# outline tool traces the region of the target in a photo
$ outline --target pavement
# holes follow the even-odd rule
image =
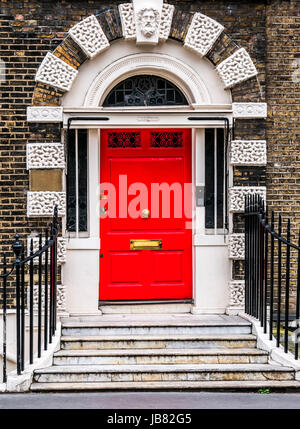
[[[200,392],[98,392],[73,393],[30,393],[8,394],[4,393],[0,394],[0,410],[23,409],[76,409],[121,410],[128,409],[167,410],[186,409],[190,410],[231,409],[262,409],[269,410],[300,409],[300,393],[260,393]]]

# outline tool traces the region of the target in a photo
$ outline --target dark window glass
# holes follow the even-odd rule
[[[131,106],[154,106],[177,105],[187,105],[188,103],[182,92],[173,84],[164,78],[148,75],[132,76],[114,87],[107,96],[103,104],[104,107]]]
[[[217,228],[223,228],[224,226],[223,218],[224,200],[224,129],[206,129],[205,132],[205,228],[210,229],[215,228],[215,212],[217,215]],[[216,203],[215,205],[215,185],[217,190]],[[215,149],[215,131],[216,133],[216,152]],[[215,171],[215,166],[216,164],[217,171]]]
[[[87,130],[78,130],[78,185],[79,199],[78,203],[79,207],[79,231],[87,231]],[[70,130],[69,134],[68,143],[67,170],[67,229],[70,231],[76,231],[76,171],[75,148],[75,130]]]

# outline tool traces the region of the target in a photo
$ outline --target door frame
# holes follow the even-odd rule
[[[68,307],[73,308],[74,314],[99,314],[98,306],[99,292],[99,253],[101,246],[99,232],[99,226],[100,164],[100,128],[112,128],[111,124],[106,123],[102,126],[96,125],[94,121],[90,121],[88,116],[82,121],[77,121],[71,124],[71,128],[84,128],[88,130],[88,237],[67,238],[67,262],[63,268],[63,274],[66,284],[72,284],[72,288],[66,288],[66,296]],[[193,220],[192,239],[193,301],[192,312],[196,314],[223,314],[227,309],[226,295],[228,295],[231,266],[231,262],[227,256],[227,237],[223,235],[216,236],[212,235],[204,235],[204,207],[196,207],[196,216]],[[223,276],[216,292],[211,291],[211,295],[215,293],[221,296],[214,304],[215,299],[210,295],[209,301],[205,298],[208,292],[201,287],[201,270],[199,266],[199,251],[204,246],[203,251],[217,245],[219,253],[222,249],[224,263]],[[200,168],[199,161],[204,162],[203,155],[204,129],[209,127],[216,128],[225,126],[223,121],[201,121],[201,123],[189,123],[192,133],[192,172],[193,192],[199,181],[199,176],[196,182],[196,166]],[[173,116],[164,112],[161,116],[156,113],[156,117],[162,118],[162,126],[154,125],[155,128],[171,128],[175,126],[167,123],[167,118]],[[143,126],[135,121],[135,125],[128,124],[127,128],[150,128],[153,124],[147,122]],[[79,257],[85,260],[85,270],[80,269],[76,262]],[[177,128],[187,126],[180,121]],[[136,117],[136,112],[131,112],[133,121]],[[195,206],[195,192],[192,196],[193,205]],[[230,174],[229,187],[232,180]],[[86,284],[82,289],[82,282]],[[202,153],[199,149],[202,144]],[[121,128],[126,128],[123,123]]]
[[[184,137],[185,144],[184,155],[184,174],[189,176],[188,181],[193,184],[193,148],[193,134],[192,129],[174,127],[166,129],[161,127],[160,128],[149,126],[150,127],[136,128],[131,128],[127,127],[119,131],[128,130],[130,131],[147,130],[147,134],[153,131],[161,130],[164,131],[181,131],[188,137]],[[192,218],[191,220],[185,220],[185,222],[192,222],[191,229],[188,233],[190,243],[187,247],[190,253],[189,262],[186,259],[185,261],[189,266],[189,274],[185,274],[191,280],[191,296],[188,298],[177,298],[173,297],[167,298],[141,298],[136,301],[152,302],[157,301],[176,301],[193,302],[194,288],[193,275],[194,271],[193,262],[193,248],[192,244],[193,240],[194,212],[195,208],[192,204]],[[158,155],[157,151],[160,151],[160,157],[165,157],[167,158],[171,156],[175,157],[179,157],[178,150],[182,153],[182,148],[174,148],[171,154],[159,148],[155,150],[155,156],[150,150],[149,157],[157,157]],[[107,143],[102,141],[102,133],[99,129],[99,162],[100,166],[99,171],[99,176],[101,181],[101,169],[104,166],[102,161],[104,161],[101,157],[101,152],[105,148],[104,144]],[[103,301],[99,298],[99,302],[102,304],[108,302],[118,303],[119,302],[126,303],[126,301],[133,301],[133,298],[125,298],[113,300],[106,299]],[[114,155],[117,159],[122,158],[122,152],[115,149]],[[101,293],[101,268],[99,270],[99,297]],[[194,190],[192,189],[190,194],[191,202],[192,203],[194,202]],[[99,233],[100,241],[102,240],[101,235],[101,216],[99,222]],[[118,131],[116,128],[109,128],[108,131]],[[125,159],[129,156],[130,159],[133,155],[127,153]],[[146,227],[145,231],[145,235],[149,234]],[[103,182],[107,182],[108,178],[106,176]],[[103,268],[104,261],[100,262],[100,268],[102,264]],[[185,234],[184,242],[186,239],[187,235]],[[157,236],[157,231],[153,233]],[[102,252],[100,248],[100,258]],[[186,281],[185,285],[190,283]],[[106,136],[106,128],[104,131]],[[177,154],[173,154],[175,150]],[[187,178],[185,177],[184,181],[185,182]],[[188,256],[185,253],[185,258]]]

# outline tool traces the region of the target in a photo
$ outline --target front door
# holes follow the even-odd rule
[[[191,131],[184,129],[141,129],[111,130],[101,130],[100,219],[100,236],[101,240],[100,263],[100,300],[126,300],[177,299],[192,298],[192,233],[191,222]]]

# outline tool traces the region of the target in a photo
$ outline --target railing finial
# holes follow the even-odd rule
[[[20,256],[22,253],[24,249],[24,245],[20,238],[19,234],[17,233],[15,236],[15,241],[12,246],[13,251],[16,257],[16,261],[19,262],[20,260]]]

